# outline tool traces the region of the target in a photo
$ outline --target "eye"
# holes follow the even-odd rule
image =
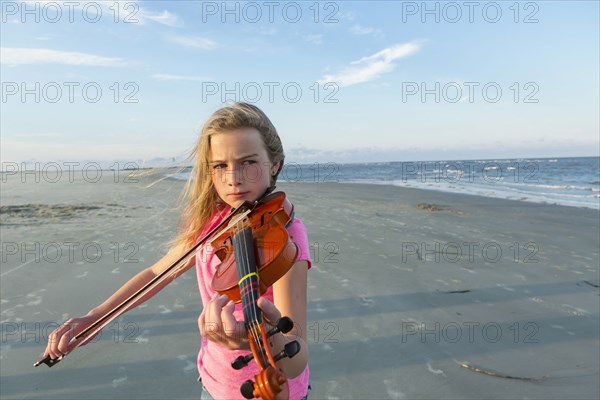
[[[254,160],[250,159],[248,160],[244,160],[242,163],[242,165],[249,165],[254,164],[257,162]]]
[[[218,169],[226,169],[227,167],[228,166],[224,163],[218,163],[220,164],[215,164],[213,165],[213,169],[217,170]]]

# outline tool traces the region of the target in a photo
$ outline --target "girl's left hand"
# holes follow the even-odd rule
[[[231,302],[226,295],[219,295],[217,292],[213,297],[204,307],[202,312],[199,317],[198,322],[201,335],[207,339],[231,350],[250,350],[246,332],[243,321],[237,321],[233,314],[235,306],[232,300]]]
[[[216,295],[206,304],[198,320],[199,329],[202,336],[231,350],[250,350],[250,346],[248,342],[248,338],[243,321],[237,321],[233,314],[236,305],[225,295]],[[274,324],[280,318],[281,314],[274,304],[262,297],[257,302],[263,313],[263,318],[266,324]]]

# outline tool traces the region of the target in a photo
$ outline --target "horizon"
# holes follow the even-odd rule
[[[102,171],[118,171],[162,169],[184,169],[193,168],[193,164],[170,164],[162,165],[157,163],[170,159],[159,157],[151,160],[147,160],[148,166],[144,164],[138,165],[136,161],[124,160],[57,160],[53,161],[29,160],[18,162],[4,162],[0,163],[0,173],[42,172],[46,173],[63,172],[62,169],[53,170],[51,164],[55,164],[61,167],[66,167],[65,170],[70,171],[83,171],[77,168],[87,164],[97,164]],[[333,164],[348,165],[380,164],[403,163],[426,163],[449,162],[486,162],[525,161],[530,162],[542,160],[576,159],[585,158],[600,158],[600,156],[594,155],[590,156],[543,157],[488,158],[443,159],[431,160],[399,160],[356,162],[337,162],[333,161],[299,162],[291,160],[286,160],[283,167],[291,165],[305,166]],[[43,168],[27,169],[32,166],[36,167],[36,164],[46,164]],[[7,170],[8,166],[17,168]]]

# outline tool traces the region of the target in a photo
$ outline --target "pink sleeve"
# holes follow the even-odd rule
[[[299,251],[297,256],[296,261],[300,261],[304,260],[308,262],[308,269],[310,269],[312,265],[312,261],[310,255],[310,249],[307,235],[307,231],[305,226],[300,219],[294,218],[291,224],[287,228],[289,234],[291,239],[297,246]]]

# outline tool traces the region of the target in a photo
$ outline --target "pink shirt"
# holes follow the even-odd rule
[[[231,367],[231,362],[241,355],[246,355],[250,352],[243,350],[230,350],[223,347],[202,337],[201,346],[197,361],[202,383],[215,399],[244,399],[240,391],[241,384],[248,379],[254,380],[254,376],[260,371],[253,360],[244,368],[236,370]],[[203,304],[207,304],[216,292],[212,289],[211,284],[216,268],[220,261],[210,246],[202,246],[196,255],[196,269],[200,293]],[[311,262],[307,234],[305,225],[296,217],[287,229],[292,241],[296,244],[299,250],[296,261],[306,260],[310,270]],[[306,395],[309,381],[309,370],[308,365],[298,377],[288,380],[290,400],[300,399]],[[208,232],[221,222],[223,218],[229,214],[231,208],[225,207],[205,227],[204,232]],[[240,303],[235,305],[234,315],[237,320],[243,321],[242,305]],[[273,303],[273,293],[271,287],[263,296]]]

